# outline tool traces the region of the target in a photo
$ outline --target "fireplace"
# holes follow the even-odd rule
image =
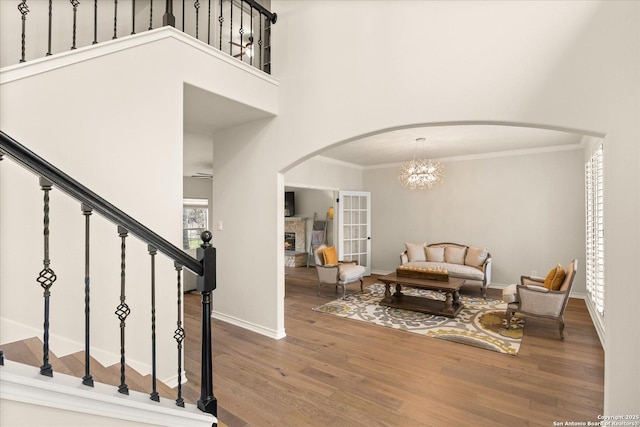
[[[307,264],[306,239],[306,218],[296,217],[287,217],[285,220],[284,239],[285,259],[285,267],[293,267],[306,266]]]
[[[296,246],[296,233],[294,232],[285,232],[284,246],[284,250],[291,251],[295,250]]]

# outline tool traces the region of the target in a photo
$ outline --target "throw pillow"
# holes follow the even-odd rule
[[[463,247],[447,246],[444,252],[445,262],[450,263],[464,265],[465,257],[467,248]]]
[[[445,248],[443,247],[426,247],[426,253],[427,261],[432,262],[444,262],[444,254]]]
[[[424,248],[426,243],[405,243],[408,259],[409,262],[413,262],[426,261],[425,252]]]
[[[325,265],[337,265],[338,263],[338,259],[337,252],[335,246],[330,246],[323,250],[323,254],[324,262]]]
[[[562,266],[559,264],[551,270],[545,278],[544,287],[550,290],[555,290],[553,291],[559,290],[564,280],[566,274]]]
[[[465,259],[465,264],[471,266],[478,267],[482,267],[487,258],[488,254],[487,248],[481,248],[469,247]]]

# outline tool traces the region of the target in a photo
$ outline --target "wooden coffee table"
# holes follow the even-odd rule
[[[410,277],[397,276],[395,272],[378,278],[378,280],[385,284],[385,291],[384,298],[380,301],[379,305],[421,312],[431,314],[454,318],[459,312],[464,307],[459,298],[459,290],[466,280],[455,278],[449,278],[449,281],[442,281],[422,279]],[[418,288],[445,292],[446,296],[446,301],[436,300],[429,298],[406,295],[402,293],[401,289],[403,285]],[[391,294],[391,284],[395,284],[395,293]]]

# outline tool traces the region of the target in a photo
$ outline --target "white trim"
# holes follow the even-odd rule
[[[79,378],[57,373],[51,378],[40,375],[37,368],[5,360],[5,365],[0,368],[0,399],[53,408],[60,410],[100,417],[141,423],[156,426],[209,426],[218,421],[213,416],[199,411],[195,405],[186,404],[184,408],[177,407],[173,400],[161,398],[159,402],[150,401],[148,394],[130,391],[128,396],[118,393],[116,387],[96,382],[92,388],[82,385]],[[40,425],[47,425],[45,419]]]
[[[172,38],[180,42],[184,43],[239,69],[262,79],[274,85],[279,85],[279,80],[261,71],[256,68],[226,54],[213,47],[182,32],[170,26],[166,26],[141,33],[99,43],[95,45],[91,45],[14,65],[0,69],[0,85],[18,80],[103,56],[168,38]]]
[[[285,183],[285,190],[288,188],[304,189],[330,191],[339,191],[339,188],[334,187],[330,187],[311,185],[307,184],[291,183]]]
[[[598,314],[596,309],[593,304],[590,297],[585,296],[585,302],[589,313],[601,343],[603,350],[605,349],[605,342],[606,336],[605,331],[605,327],[602,316]]]
[[[287,336],[284,329],[280,330],[276,330],[272,329],[228,315],[215,311],[212,314],[212,318],[240,327],[270,338],[275,339],[281,339]]]

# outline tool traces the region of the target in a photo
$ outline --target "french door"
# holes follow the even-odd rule
[[[366,275],[371,275],[371,257],[370,192],[348,191],[340,191],[338,198],[338,254],[340,260],[355,260],[366,269]]]

